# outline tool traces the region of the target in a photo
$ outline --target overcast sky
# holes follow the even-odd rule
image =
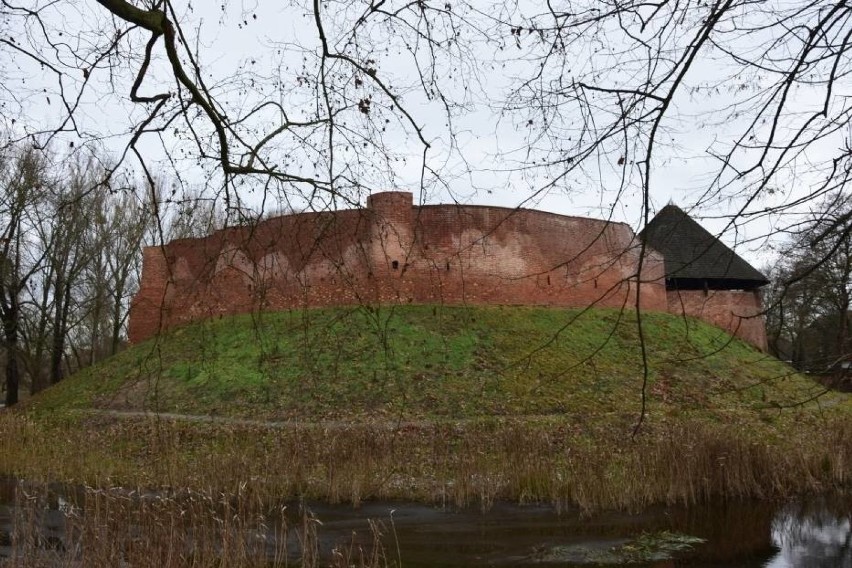
[[[531,207],[563,214],[611,218],[640,229],[642,211],[637,158],[617,149],[594,156],[578,171],[548,188],[554,170],[529,168],[539,155],[528,153],[530,138],[540,127],[534,109],[505,109],[508,95],[533,68],[542,44],[531,34],[513,34],[484,16],[521,19],[524,5],[503,13],[474,2],[460,19],[479,24],[461,29],[457,40],[469,50],[463,53],[449,49],[438,63],[438,81],[451,104],[451,127],[447,121],[447,108],[439,97],[425,98],[412,57],[398,42],[412,37],[370,26],[357,56],[374,58],[379,76],[396,88],[401,102],[430,144],[426,163],[435,171],[421,194],[422,147],[406,126],[393,120],[380,134],[395,158],[383,166],[389,170],[364,184],[375,189],[410,190],[426,203],[457,202]],[[315,59],[320,45],[313,15],[298,2],[186,3],[176,3],[191,51],[197,54],[203,78],[229,116],[236,116],[261,100],[272,100],[287,107],[290,120],[309,119],[317,102],[300,89],[300,76],[316,73]],[[739,83],[721,58],[708,49],[707,57],[694,65],[662,128],[652,176],[651,213],[672,201],[690,211],[711,231],[722,231],[739,205],[736,195],[706,200],[703,194],[719,166],[707,150],[739,134],[749,117],[730,118],[730,104],[758,92],[761,82],[746,77]],[[133,126],[143,120],[149,106],[130,103],[128,93],[149,34],[135,29],[122,41],[113,66],[92,72],[74,116],[82,141],[67,133],[56,138],[58,148],[94,143],[117,157],[124,151]],[[18,86],[15,105],[4,105],[4,128],[13,134],[52,129],[68,113],[60,103],[55,73],[28,58],[18,56],[3,68],[5,86]],[[63,89],[73,94],[84,86],[84,62],[75,75],[73,52],[92,62],[91,48],[102,44],[114,25],[106,11],[92,0],[60,0],[43,14],[53,36],[64,38],[55,58],[63,63]],[[166,129],[161,133],[144,136],[139,148],[161,176],[171,177],[176,167],[185,181],[202,184],[211,172],[198,164],[186,134]],[[596,67],[602,84],[617,84],[628,65],[613,75],[608,67],[632,58],[629,46],[593,36],[567,57],[569,73],[581,75]],[[752,224],[733,227],[723,237],[756,266],[770,261],[772,250],[761,236],[770,232],[774,218],[764,218]],[[360,3],[324,3],[324,21],[332,48],[346,51],[344,43],[335,43],[336,23],[351,21]],[[151,94],[175,88],[160,45],[140,93]],[[803,172],[800,178],[792,174],[762,200],[766,208],[789,201],[813,181]],[[843,137],[835,134],[810,148],[807,160],[817,163],[843,145]],[[9,37],[39,42],[33,23],[14,18],[7,23]],[[817,92],[796,88],[790,95],[802,108],[819,103]],[[584,117],[566,115],[559,131],[564,136]],[[245,203],[257,207],[262,190],[244,193]],[[340,143],[340,156],[363,150]],[[258,137],[276,118],[265,116]],[[301,172],[311,170],[311,164],[298,164]],[[642,59],[637,57],[636,72],[642,71]],[[628,175],[620,165],[626,160]]]

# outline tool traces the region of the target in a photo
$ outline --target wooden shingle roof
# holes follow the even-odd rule
[[[679,282],[695,285],[700,282],[707,287],[716,289],[755,288],[768,283],[767,278],[678,207],[670,204],[661,209],[640,234],[647,245],[664,255],[666,281],[676,287]]]

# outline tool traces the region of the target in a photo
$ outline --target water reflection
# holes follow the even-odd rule
[[[311,553],[327,560],[342,550],[360,553],[379,546],[391,566],[401,561],[407,567],[501,566],[510,567],[551,566],[568,567],[621,565],[610,553],[642,535],[670,532],[703,538],[707,542],[674,554],[671,559],[640,562],[633,565],[650,568],[704,568],[720,566],[739,568],[852,568],[852,498],[812,498],[806,501],[781,505],[757,502],[738,502],[686,508],[656,507],[639,514],[609,512],[587,517],[574,510],[559,514],[550,507],[498,504],[486,513],[476,510],[449,511],[416,504],[368,503],[359,508],[308,503],[310,522],[306,524],[305,509],[297,504],[270,504],[268,509],[280,511],[278,519],[267,517],[263,527],[251,520],[233,525],[238,533],[251,536],[266,561],[303,559],[306,543],[313,547]],[[36,510],[25,511],[30,485],[0,479],[0,565],[15,552],[14,528],[34,521],[39,524],[38,546],[60,551],[79,550],[84,544],[66,542],[75,536],[112,531],[111,541],[125,539],[127,547],[136,545],[140,531],[149,529],[138,511],[150,511],[173,515],[168,503],[182,504],[193,497],[167,496],[166,509],[150,503],[159,496],[115,490],[130,523],[101,525],[85,504],[104,506],[103,491],[93,495],[83,490],[53,486],[39,490],[42,497]],[[198,547],[204,534],[199,523],[204,524],[203,514],[175,533],[185,546]],[[303,528],[309,525],[317,530],[308,538]],[[284,549],[288,558],[274,557]]]
[[[793,568],[797,567],[820,568],[852,568],[852,511],[846,502],[846,512],[832,511],[826,504],[800,503],[784,506],[774,518],[771,527],[772,542],[780,550],[773,559],[766,564],[766,568]]]

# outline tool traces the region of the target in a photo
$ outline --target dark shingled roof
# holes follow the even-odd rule
[[[664,255],[666,278],[671,287],[697,287],[698,283],[713,289],[744,289],[755,288],[768,283],[767,278],[709,232],[678,207],[670,204],[664,207],[648,224],[640,235],[647,245]]]

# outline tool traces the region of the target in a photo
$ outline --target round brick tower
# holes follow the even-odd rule
[[[414,241],[413,212],[413,195],[409,192],[394,192],[379,192],[368,197],[367,206],[373,217],[373,221],[371,233],[372,247],[377,264],[374,268],[380,272],[388,271],[402,273],[409,258]]]

